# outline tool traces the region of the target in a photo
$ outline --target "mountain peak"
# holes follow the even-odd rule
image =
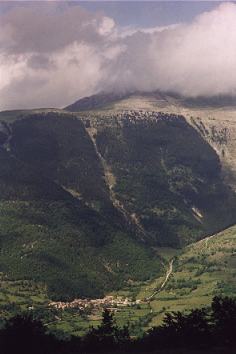
[[[131,92],[113,93],[115,92],[107,93],[103,92],[93,95],[89,97],[85,97],[78,100],[64,109],[73,112],[93,110],[110,110],[108,109],[117,110],[138,109],[149,110],[155,110],[165,106],[169,103],[170,100],[174,100],[174,97],[169,96],[161,93],[157,91],[153,92],[148,92],[134,91],[136,92]]]

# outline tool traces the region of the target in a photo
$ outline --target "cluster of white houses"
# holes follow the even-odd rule
[[[70,302],[50,302],[49,306],[64,310],[65,309],[72,308],[76,309],[83,310],[87,308],[113,308],[131,306],[137,305],[141,303],[142,302],[141,300],[137,300],[133,301],[131,299],[127,298],[120,297],[106,296],[106,297],[99,299],[76,299]]]

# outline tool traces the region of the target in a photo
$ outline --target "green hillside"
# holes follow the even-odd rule
[[[152,319],[147,326],[152,326],[160,324],[165,312],[189,310],[201,306],[208,306],[214,296],[218,295],[229,296],[235,296],[236,290],[236,225],[231,228],[186,247],[180,254],[173,257],[173,270],[164,289],[153,297],[150,304],[152,309]],[[138,297],[140,298],[150,296],[153,292],[155,287],[159,287],[164,278],[149,283],[142,287]]]
[[[37,115],[17,121],[9,126],[10,136],[2,145],[0,153],[0,189],[1,195],[0,212],[0,271],[13,280],[31,280],[44,283],[51,298],[58,299],[69,299],[77,297],[102,297],[107,291],[121,287],[127,279],[142,280],[153,276],[161,271],[160,260],[152,251],[138,241],[122,220],[122,216],[114,209],[110,201],[103,177],[101,165],[97,158],[92,144],[81,122],[77,119],[53,113]]]

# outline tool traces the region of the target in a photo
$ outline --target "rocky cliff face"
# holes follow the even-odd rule
[[[189,100],[171,95],[162,94],[158,92],[152,93],[132,93],[128,95],[119,97],[108,95],[106,101],[103,96],[103,104],[98,107],[95,99],[86,98],[86,109],[90,112],[100,109],[101,112],[108,112],[112,113],[132,110],[149,112],[153,111],[171,114],[183,115],[189,124],[193,126],[210,145],[214,148],[220,159],[222,167],[222,174],[228,184],[235,190],[236,186],[236,104],[235,99],[231,97],[199,98]],[[83,102],[80,100],[67,108],[72,111],[80,111],[84,109]]]
[[[123,97],[107,96],[106,103],[98,109],[94,97],[86,99],[87,111],[84,111],[83,101],[78,101],[68,108],[74,111],[78,111],[87,125],[87,129],[99,150],[101,144],[106,145],[101,152],[102,157],[109,169],[110,175],[113,174],[113,184],[111,189],[120,202],[122,194],[117,176],[118,171],[114,172],[118,165],[119,155],[124,156],[130,153],[130,143],[141,159],[143,151],[149,150],[149,154],[152,158],[153,163],[156,167],[148,168],[156,178],[149,190],[169,190],[179,197],[184,188],[195,192],[180,196],[185,206],[198,223],[191,230],[187,227],[187,234],[192,236],[192,240],[198,237],[203,233],[207,234],[211,232],[213,225],[220,215],[210,216],[204,207],[210,203],[220,214],[223,208],[228,208],[226,200],[233,198],[236,185],[236,160],[234,156],[236,150],[235,135],[236,110],[233,99],[228,100],[220,98],[208,100],[200,98],[192,100],[188,100],[170,95],[164,95],[158,92],[150,93],[139,93],[130,94]],[[170,227],[172,223],[170,215],[171,206],[167,214],[162,208],[151,208],[144,207],[145,211],[152,210],[152,216],[136,210],[138,206],[136,197],[146,185],[144,181],[136,188],[138,192],[132,197],[134,202],[127,202],[129,193],[126,185],[126,191],[122,203],[128,203],[127,208],[131,208],[130,213],[139,221],[139,225],[145,224],[150,234],[149,226],[145,223],[146,219],[153,221],[153,210],[157,210],[154,219],[164,217]],[[197,203],[205,193],[196,186],[196,165],[201,166],[201,173],[207,175],[211,169],[214,163],[204,160],[205,152],[203,148],[205,142],[212,148],[211,153],[215,158],[215,169],[212,176],[217,176],[217,183],[203,178],[199,176],[199,180],[211,190],[210,186],[215,190],[224,185],[225,190],[216,195],[214,201],[208,194],[202,203]],[[170,147],[173,142],[180,159],[176,159],[174,148],[171,152],[175,167],[174,173],[182,190],[177,192],[171,181],[171,169],[165,159],[170,151]],[[182,244],[186,229],[177,231],[175,226],[175,238],[169,228],[166,234],[162,227],[154,222],[152,231],[161,229],[161,235],[168,234],[164,242],[171,239],[171,245],[179,239],[176,235],[180,235],[180,244]],[[185,163],[188,159],[185,151],[189,151],[193,163],[189,171]],[[168,130],[168,139],[162,144],[162,134],[163,124]],[[168,181],[169,185],[162,188],[154,183],[161,179]],[[122,180],[123,188],[127,182],[129,168],[125,166],[122,171],[126,171],[125,175]],[[187,124],[178,130],[173,121],[180,123],[182,119]],[[114,145],[117,145],[116,158],[112,160],[110,153],[114,154]],[[134,173],[142,175],[142,168],[139,166]],[[131,190],[135,182],[134,175],[132,175],[132,182],[129,188]],[[225,214],[223,218],[227,224],[231,223]],[[157,230],[154,237],[161,241]],[[232,202],[229,208],[234,214],[234,208]],[[134,155],[129,160],[139,161]],[[162,158],[158,161],[161,152],[157,149],[162,149]],[[164,165],[165,171],[161,178],[161,172]],[[221,199],[225,192],[229,197]],[[212,219],[212,227],[206,225]],[[145,191],[143,195],[147,196],[149,192]],[[128,135],[130,140],[124,142]],[[163,199],[169,200],[166,194]],[[153,148],[155,155],[150,152]],[[124,144],[128,145],[124,151]],[[161,198],[159,194],[158,199],[160,203]],[[221,201],[218,206],[216,200]],[[187,133],[184,131],[188,125]],[[186,225],[182,220],[181,225]],[[163,155],[163,151],[169,152]],[[178,210],[182,210],[178,204]],[[202,231],[196,231],[199,227]],[[156,193],[152,192],[153,198]],[[128,129],[131,136],[127,134]],[[189,222],[190,213],[187,218]],[[112,152],[109,150],[112,145]],[[136,132],[131,134],[131,130]],[[181,146],[181,150],[176,148]],[[216,183],[217,187],[213,187]]]
[[[188,123],[183,116],[152,111],[129,111],[95,114],[90,113],[83,118],[100,156],[107,171],[109,188],[116,203],[143,232],[143,236],[148,242],[160,245],[179,246],[186,244],[233,223],[235,210],[234,203],[234,192],[222,181],[220,160],[215,151],[206,141],[197,129]],[[227,208],[229,214],[224,213]]]
[[[236,110],[234,111],[224,110],[226,111],[216,111],[212,110],[207,112],[200,112],[189,117],[189,121],[200,133],[207,142],[214,148],[218,155],[220,159],[222,167],[222,175],[226,183],[236,190]]]

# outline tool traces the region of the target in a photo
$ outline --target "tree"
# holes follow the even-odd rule
[[[56,347],[56,343],[55,339],[51,336],[46,334],[44,327],[40,321],[34,319],[29,315],[17,315],[8,321],[1,333],[0,343],[1,347],[1,354],[15,354],[19,353],[30,354],[50,354],[55,353]]]
[[[112,313],[106,308],[103,313],[102,323],[99,327],[95,328],[92,327],[87,334],[84,339],[85,348],[91,351],[101,351],[112,350],[116,347],[119,347],[127,343],[129,339],[129,333],[127,325],[122,328],[118,328],[116,324]]]
[[[99,328],[100,328],[100,333],[104,333],[103,334],[108,336],[114,334],[116,330],[116,327],[113,315],[108,309],[105,309],[103,313],[103,316],[102,323]]]
[[[228,297],[221,297],[217,296],[213,298],[211,309],[212,309],[212,324],[214,328],[215,338],[218,342],[228,344],[232,344],[236,342],[236,300]]]

